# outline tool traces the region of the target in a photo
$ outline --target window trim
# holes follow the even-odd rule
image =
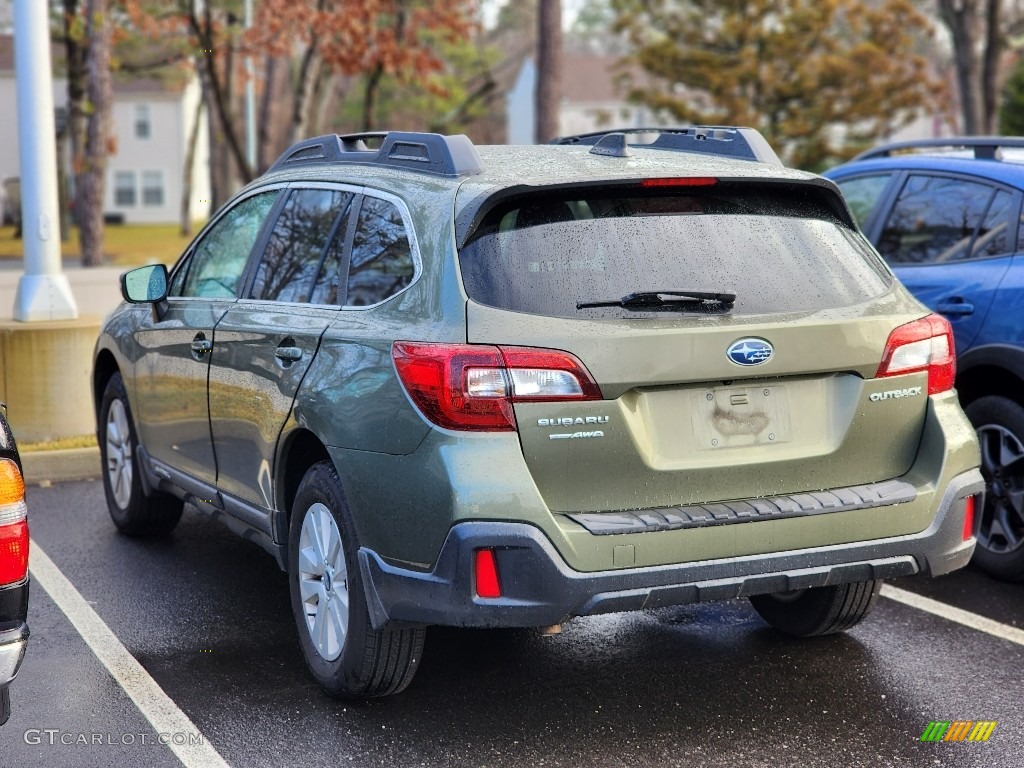
[[[899,169],[899,181],[886,197],[885,217],[872,222],[872,234],[865,233],[872,245],[877,250],[877,243],[903,189],[913,176],[923,176],[944,178],[987,186],[991,191],[991,195],[980,220],[972,235],[970,248],[972,249],[977,236],[977,229],[984,220],[999,190],[1010,194],[1013,198],[1008,210],[1007,226],[1016,225],[1014,232],[1007,239],[1007,250],[999,254],[967,259],[939,264],[933,262],[912,264],[908,263],[891,263],[879,252],[880,257],[890,269],[916,269],[933,267],[946,268],[953,264],[963,265],[1013,257],[1021,246],[1020,230],[1024,225],[1020,218],[1024,213],[1021,209],[1023,194],[1020,190],[987,177],[949,171],[926,169],[904,169]]]

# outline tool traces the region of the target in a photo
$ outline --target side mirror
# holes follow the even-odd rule
[[[121,293],[124,299],[131,303],[154,303],[161,302],[167,297],[168,283],[168,274],[165,264],[155,264],[134,269],[120,276]]]

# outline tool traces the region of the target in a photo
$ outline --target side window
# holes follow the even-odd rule
[[[970,256],[972,243],[995,191],[984,184],[943,177],[918,175],[909,178],[900,193],[879,240],[878,251],[891,264],[922,264],[963,260]]]
[[[257,194],[242,201],[229,211],[206,233],[193,252],[180,294],[187,297],[234,298],[237,294],[238,284],[250,253],[265,221],[279,194],[279,189]]]
[[[312,293],[309,300],[311,304],[322,305],[336,305],[340,304],[339,290],[345,262],[345,241],[350,228],[350,215],[346,215],[351,205],[351,195],[349,201],[345,204],[346,211],[335,226],[334,234],[324,254]]]
[[[1001,255],[1010,253],[1012,246],[1011,239],[1012,231],[1008,229],[1008,223],[1011,207],[1014,202],[1014,196],[1003,190],[998,190],[983,221],[978,230],[971,253],[971,258],[982,258]]]
[[[299,189],[291,192],[271,233],[259,264],[251,293],[252,298],[288,302],[304,302],[309,301],[314,279],[323,261],[329,241],[333,240],[337,226],[353,197],[352,193],[321,189]]]
[[[880,202],[881,197],[892,176],[891,173],[859,177],[835,182],[839,187],[859,226],[863,229]]]
[[[409,238],[399,209],[391,202],[378,198],[364,197],[359,211],[348,273],[346,306],[364,306],[376,304],[383,301],[409,285],[414,275],[414,265]]]

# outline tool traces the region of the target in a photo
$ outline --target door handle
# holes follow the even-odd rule
[[[201,355],[212,350],[213,346],[213,342],[201,337],[196,337],[191,343],[191,350],[196,354]]]
[[[973,304],[966,302],[961,299],[952,299],[940,303],[936,306],[936,310],[942,314],[956,316],[964,316],[973,314],[975,308]]]
[[[275,351],[275,356],[280,360],[287,363],[297,362],[302,358],[303,354],[301,348],[293,346],[278,346]]]

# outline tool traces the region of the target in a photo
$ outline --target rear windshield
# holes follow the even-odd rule
[[[863,302],[886,292],[893,278],[864,238],[843,224],[817,195],[791,190],[730,190],[717,187],[706,189],[607,190],[505,201],[488,212],[459,256],[468,297],[488,306],[540,315],[583,318],[647,316],[670,308],[576,307],[580,303],[615,301],[635,292],[690,291],[736,294],[735,306],[688,304],[686,312],[754,314],[839,307]]]

